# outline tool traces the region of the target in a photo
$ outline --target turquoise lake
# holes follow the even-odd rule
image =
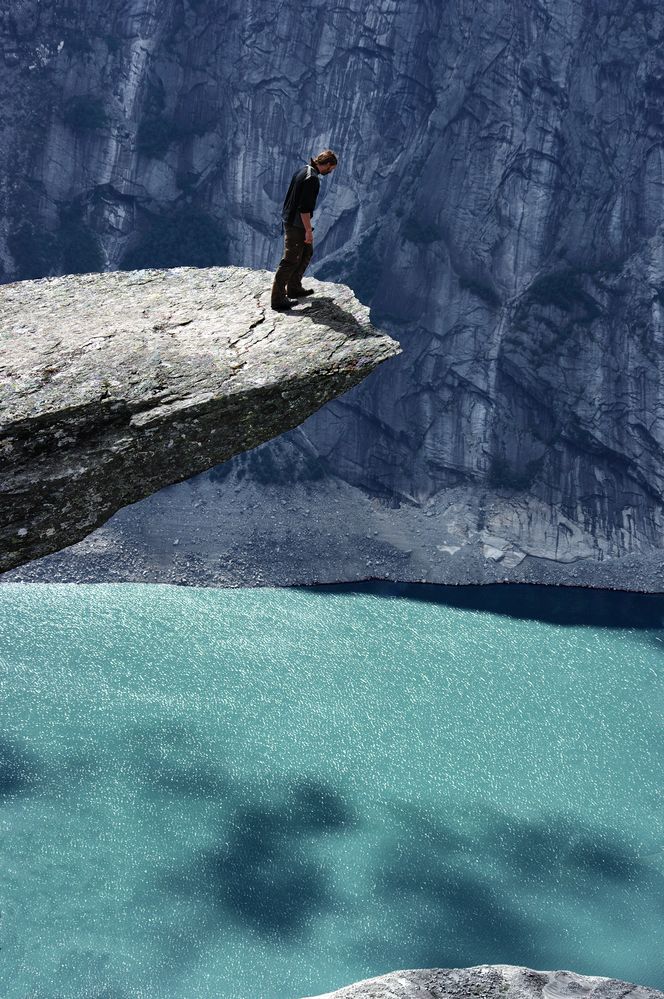
[[[0,937],[0,994],[7,999],[218,999],[296,999],[397,968],[507,963],[611,976],[664,989],[664,599],[606,597],[601,613],[585,614],[582,596],[512,588],[478,606],[471,597],[411,599],[425,589],[215,590],[151,585],[9,585],[0,586],[0,668],[2,677]]]

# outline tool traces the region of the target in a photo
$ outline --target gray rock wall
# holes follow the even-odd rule
[[[429,511],[454,544],[477,552],[488,577],[515,578],[515,565],[529,565],[530,578],[547,578],[548,563],[614,561],[617,584],[637,585],[625,557],[659,556],[663,541],[664,185],[664,11],[652,0],[582,4],[568,0],[450,0],[295,5],[134,0],[121,6],[25,0],[2,12],[2,99],[11,110],[2,127],[2,258],[6,279],[29,269],[84,266],[87,259],[114,268],[148,254],[183,252],[181,235],[193,231],[205,261],[274,267],[279,255],[278,208],[291,173],[307,156],[330,144],[341,155],[339,168],[321,183],[314,274],[348,283],[405,346],[401,359],[305,424],[306,438],[328,473],[316,487],[321,498],[333,478],[391,504],[395,538],[402,531],[399,504]],[[425,577],[453,579],[456,571],[432,554]],[[644,585],[660,588],[656,572]],[[311,565],[320,554],[312,540]]]

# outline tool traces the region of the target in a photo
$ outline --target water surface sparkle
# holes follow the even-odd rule
[[[509,963],[611,976],[664,988],[663,635],[661,624],[638,628],[566,627],[373,591],[215,590],[160,586],[8,585],[0,586],[0,666],[3,692],[0,755],[0,826],[2,830],[0,994],[7,997],[120,997],[293,999],[397,968]]]

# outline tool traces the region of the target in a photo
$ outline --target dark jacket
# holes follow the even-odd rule
[[[304,227],[300,216],[301,212],[313,214],[320,186],[319,172],[316,166],[311,162],[293,174],[282,208],[282,220],[284,225]]]

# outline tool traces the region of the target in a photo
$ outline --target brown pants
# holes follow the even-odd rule
[[[310,262],[313,252],[313,243],[305,243],[305,229],[297,226],[284,226],[284,254],[278,266],[274,279],[272,289],[272,303],[283,302],[289,292],[294,293],[300,289],[303,275]]]

